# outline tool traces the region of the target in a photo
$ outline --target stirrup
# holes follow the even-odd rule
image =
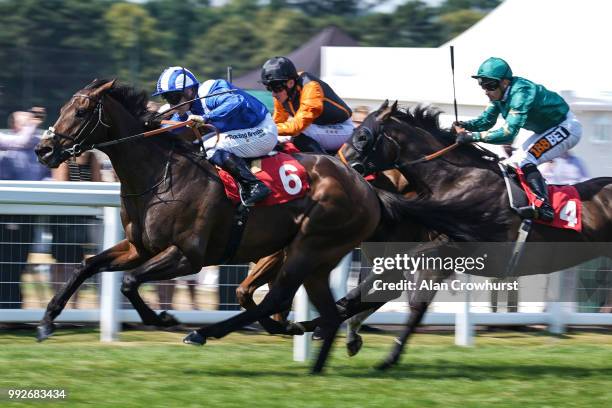
[[[554,219],[554,211],[553,207],[549,204],[545,202],[537,209],[537,218],[543,221],[548,222],[552,222]]]
[[[249,203],[246,202],[244,196],[243,192],[244,192],[242,185],[239,184],[239,196],[242,204],[247,207],[251,207],[255,205],[257,203],[266,199],[271,192],[267,186],[262,182],[264,188],[268,190],[268,193],[267,193],[260,198],[256,200],[253,200],[253,197],[249,197],[251,202]]]

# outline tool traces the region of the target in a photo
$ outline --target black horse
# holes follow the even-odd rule
[[[386,101],[377,111],[371,113],[355,131],[350,141],[340,150],[348,165],[365,175],[388,169],[398,169],[417,193],[417,198],[410,200],[411,215],[418,214],[420,221],[456,241],[489,242],[512,242],[516,240],[522,220],[510,207],[505,182],[495,154],[471,145],[455,148],[453,134],[439,126],[439,110],[419,106],[413,111],[397,109],[397,102],[390,106]],[[566,243],[603,243],[612,241],[612,178],[603,177],[589,180],[575,186],[582,201],[582,232],[554,228],[534,222],[527,242],[547,242]],[[599,256],[611,256],[604,245],[591,244],[588,248],[581,246],[581,251],[568,251],[549,249],[549,253],[527,246],[514,270],[516,276],[554,272]],[[407,340],[421,320],[435,292],[411,304],[413,313],[392,352],[379,368],[386,368],[396,363]],[[383,303],[365,304],[361,301],[361,286],[337,302],[343,318],[348,318],[366,310],[379,308]],[[453,244],[434,244],[427,251],[447,251]],[[308,322],[303,325],[310,330],[314,323]],[[537,266],[530,269],[522,269],[524,265]],[[438,274],[435,278],[440,280],[447,277]],[[372,282],[367,281],[362,284],[366,287]],[[445,152],[441,156],[435,152]]]

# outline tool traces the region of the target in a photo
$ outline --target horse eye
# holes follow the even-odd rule
[[[82,117],[85,116],[85,115],[87,111],[86,109],[81,108],[76,110],[76,114],[74,114],[78,117]]]

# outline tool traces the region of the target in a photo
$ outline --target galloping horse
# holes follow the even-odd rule
[[[127,237],[114,246],[83,262],[50,302],[38,329],[38,340],[42,341],[54,332],[53,321],[62,311],[70,297],[84,280],[99,272],[127,270],[120,290],[131,302],[145,324],[163,326],[175,324],[175,320],[167,314],[158,315],[145,304],[137,290],[143,282],[168,279],[195,273],[203,266],[222,264],[236,208],[226,196],[216,169],[189,144],[167,133],[145,140],[126,137],[144,132],[147,96],[129,87],[116,85],[114,81],[96,80],[72,96],[62,109],[59,119],[46,133],[36,149],[39,160],[48,167],[56,167],[71,156],[96,147],[109,156],[121,184],[121,219]],[[207,337],[220,338],[256,320],[288,308],[297,289],[303,283],[309,296],[321,315],[324,339],[312,372],[321,372],[341,321],[328,284],[328,274],[341,258],[372,233],[380,221],[385,205],[393,206],[392,200],[380,200],[372,187],[353,171],[336,159],[324,156],[296,154],[296,159],[307,169],[311,188],[304,197],[282,205],[253,208],[240,244],[233,258],[240,263],[256,260],[286,247],[286,257],[275,285],[259,305],[227,320],[190,333],[184,341],[191,344],[204,344]]]
[[[347,163],[364,175],[388,169],[399,170],[419,196],[412,201],[412,215],[450,237],[459,240],[483,242],[512,242],[516,240],[521,219],[509,206],[508,195],[500,167],[492,154],[470,145],[454,149],[452,133],[440,128],[438,121],[439,111],[431,108],[417,107],[414,112],[398,110],[396,102],[391,106],[386,102],[376,111],[371,113],[354,132],[352,138],[340,151]],[[591,243],[612,241],[612,177],[602,177],[589,180],[575,185],[582,202],[582,231],[559,229],[538,223],[533,224],[527,242]],[[605,246],[594,245],[588,250],[544,253],[526,248],[514,270],[516,276],[554,272],[598,256],[611,257]],[[407,340],[421,320],[436,292],[432,291],[429,298],[411,305],[413,313],[405,329],[391,353],[378,368],[387,368],[397,363]],[[339,301],[343,318],[348,318],[366,309],[375,309],[383,304],[361,304],[359,289]],[[537,269],[523,270],[521,265],[538,265]],[[301,322],[309,331],[314,326],[312,322]],[[434,152],[446,152],[440,156]]]
[[[284,249],[277,252],[258,261],[250,273],[240,284],[236,290],[236,293],[239,304],[246,309],[254,308],[256,305],[253,298],[254,293],[257,289],[265,284],[272,286],[277,278],[285,256]],[[398,170],[388,170],[378,175],[371,183],[376,188],[395,193],[400,194],[406,197],[414,194],[406,180]],[[380,236],[382,240],[391,233],[395,238],[388,239],[400,239],[408,241],[417,240],[422,232],[422,227],[413,223],[410,225],[406,225],[402,230],[407,235],[396,236],[397,228],[393,228],[394,231],[383,231],[379,229],[376,236]],[[279,321],[284,328],[294,334],[303,334],[300,328],[285,321],[286,313],[282,313],[275,315],[275,320]],[[279,331],[279,326],[270,321],[270,319],[265,318],[259,321],[267,331],[272,334],[277,334]],[[376,239],[371,236],[368,240]],[[352,341],[349,334],[348,341]]]

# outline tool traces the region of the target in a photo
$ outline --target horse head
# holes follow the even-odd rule
[[[116,80],[95,80],[89,85],[73,94],[69,101],[61,108],[60,115],[54,125],[45,131],[39,144],[34,148],[40,162],[48,167],[55,168],[72,156],[78,156],[85,151],[92,149],[95,144],[108,140],[109,136],[109,129],[112,124],[105,105],[108,99],[106,95],[113,90]]]
[[[392,146],[384,142],[384,123],[391,114],[397,110],[397,101],[390,106],[387,99],[379,109],[370,113],[364,120],[361,125],[354,129],[352,136],[341,148],[338,155],[351,167],[359,173],[363,175],[368,175],[378,171],[384,171],[392,168],[399,152],[396,146]]]
[[[390,105],[386,100],[377,110],[370,113],[359,127],[355,128],[350,139],[340,150],[339,155],[350,166],[362,175],[367,175],[382,171],[401,167],[403,161],[417,160],[432,151],[432,147],[443,147],[449,143],[436,136],[448,133],[440,129],[438,125],[439,110],[419,106],[415,108],[413,112],[398,109],[397,101]]]

